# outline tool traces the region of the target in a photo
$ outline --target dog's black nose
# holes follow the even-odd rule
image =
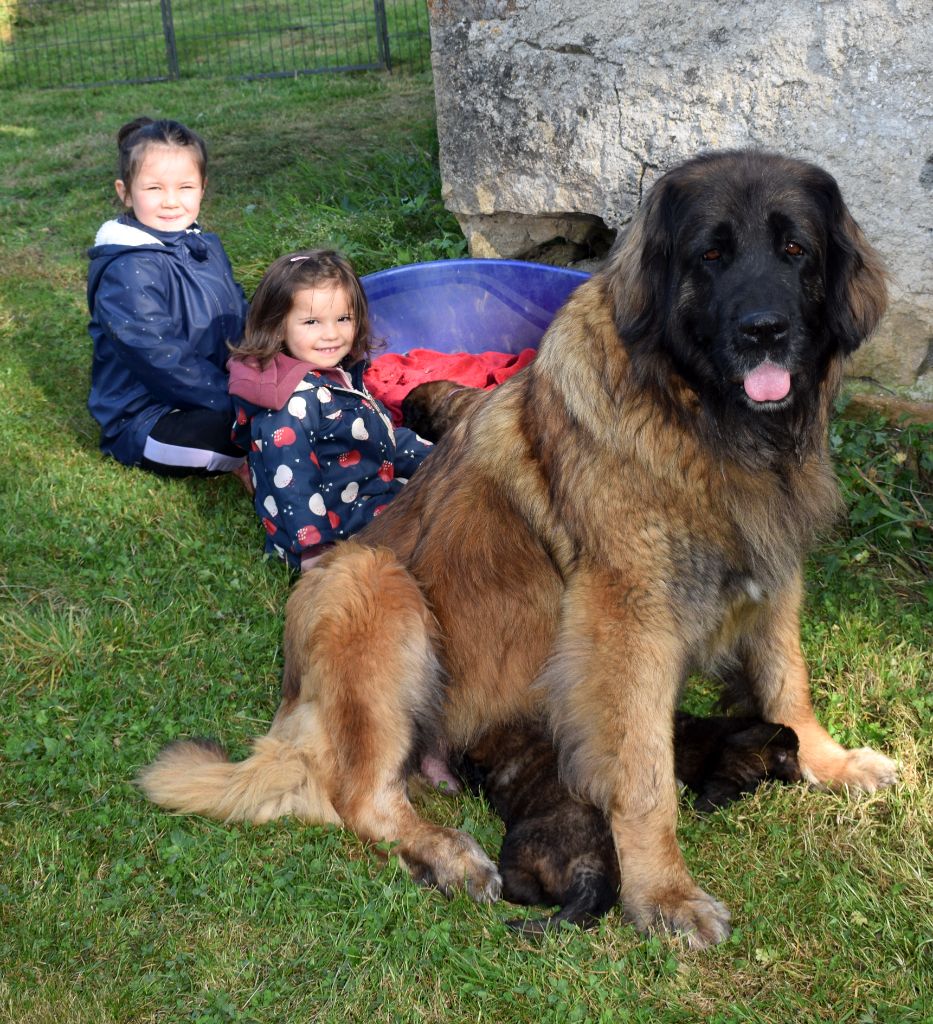
[[[740,318],[739,325],[739,330],[742,336],[750,342],[763,343],[783,340],[786,336],[789,328],[789,320],[784,314],[774,311],[755,311]]]

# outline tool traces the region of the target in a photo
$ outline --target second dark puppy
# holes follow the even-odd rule
[[[452,426],[461,419],[479,402],[487,395],[486,391],[473,387],[462,386],[451,380],[435,380],[416,385],[401,402],[401,411],[404,424],[424,439],[435,442]]]
[[[542,725],[523,723],[492,731],[464,757],[458,768],[467,785],[481,790],[507,826],[498,861],[505,899],[523,905],[559,905],[561,909],[551,917],[506,922],[526,934],[540,934],[565,922],[589,928],[617,902],[620,880],[618,861],[608,824],[601,811],[574,798],[560,782],[556,752]],[[677,779],[697,794],[695,808],[701,812],[724,806],[769,778],[789,782],[801,780],[797,757],[798,740],[792,729],[753,718],[727,717],[698,717],[678,712],[675,718],[675,759]]]

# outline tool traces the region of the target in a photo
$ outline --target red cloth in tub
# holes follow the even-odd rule
[[[401,402],[412,388],[427,381],[438,380],[451,380],[460,385],[482,388],[488,390],[500,384],[531,362],[537,350],[529,348],[515,354],[492,351],[483,353],[447,353],[426,349],[412,349],[406,354],[387,353],[376,358],[364,374],[364,381],[371,394],[386,406],[395,425],[401,425]]]

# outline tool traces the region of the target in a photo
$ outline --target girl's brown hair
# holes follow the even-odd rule
[[[207,148],[201,136],[177,121],[165,119],[156,120],[146,117],[140,117],[123,125],[117,133],[119,160],[118,177],[122,180],[129,195],[133,181],[143,162],[147,149],[153,145],[175,148],[190,148],[204,183],[207,175]]]
[[[347,295],[355,327],[354,343],[344,361],[351,365],[368,356],[373,347],[367,300],[361,284],[350,262],[341,254],[332,250],[304,250],[278,257],[268,268],[251,301],[242,341],[232,349],[232,357],[240,359],[254,357],[264,364],[284,349],[285,320],[292,307],[295,294],[300,290],[321,286],[342,287]]]

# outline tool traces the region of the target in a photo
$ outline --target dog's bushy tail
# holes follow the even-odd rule
[[[286,609],[282,698],[268,734],[254,741],[251,755],[241,762],[231,762],[223,748],[211,741],[189,740],[169,744],[136,780],[142,791],[151,801],[177,812],[196,813],[225,821],[265,822],[288,814],[313,824],[342,823],[335,804],[351,816],[355,813],[354,829],[379,838],[398,838],[402,825],[378,804],[377,796],[398,785],[413,739],[414,721],[427,722],[437,717],[435,684],[440,672],[433,646],[433,617],[416,582],[390,549],[365,547],[349,539],[323,557],[330,560],[305,573],[292,590]],[[361,824],[361,806],[370,816]]]
[[[178,741],[165,747],[151,764],[140,773],[136,783],[152,802],[175,811],[198,814],[228,822],[246,820],[259,824],[289,814],[309,823],[342,823],[323,786],[323,775],[309,750],[270,734],[255,741],[252,755],[240,763],[230,761],[224,749],[212,740],[197,739]]]

